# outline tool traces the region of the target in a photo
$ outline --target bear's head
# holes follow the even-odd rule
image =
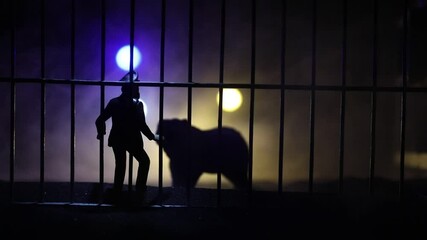
[[[182,141],[182,139],[186,138],[191,127],[187,120],[183,119],[163,119],[163,121],[159,122],[157,127],[156,134],[158,134],[164,137],[165,142],[171,142],[175,143],[178,141]]]
[[[187,120],[183,119],[164,119],[159,123],[157,127],[156,133],[163,137],[162,145],[166,153],[170,156],[175,154],[179,154],[181,152],[187,147],[186,144],[190,134],[194,127],[191,126]]]

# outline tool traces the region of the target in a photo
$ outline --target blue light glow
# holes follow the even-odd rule
[[[117,53],[116,56],[116,62],[119,67],[127,72],[130,68],[130,45],[126,45],[122,47],[121,47]],[[142,56],[139,50],[136,46],[134,46],[133,53],[133,68],[136,69],[140,63],[142,58]]]

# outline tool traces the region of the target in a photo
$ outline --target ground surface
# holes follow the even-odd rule
[[[348,196],[339,196],[335,194],[281,193],[254,192],[250,194],[226,190],[220,193],[221,204],[218,206],[218,190],[210,189],[193,190],[190,195],[184,191],[178,193],[175,189],[165,188],[159,196],[158,188],[150,188],[149,200],[151,205],[124,204],[119,206],[114,206],[88,201],[93,199],[93,191],[75,195],[76,203],[47,201],[43,203],[19,201],[9,202],[2,197],[0,224],[1,239],[16,239],[29,236],[44,239],[72,239],[76,238],[119,239],[126,237],[133,237],[137,239],[210,239],[228,238],[271,239],[299,239],[317,237],[325,237],[329,239],[427,239],[427,200],[421,195],[409,195],[400,200],[384,197]],[[4,187],[1,193],[8,193]],[[54,196],[45,196],[49,199]],[[82,185],[76,189],[81,190]]]

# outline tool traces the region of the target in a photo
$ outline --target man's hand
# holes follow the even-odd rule
[[[96,137],[99,141],[103,136],[105,134],[97,134],[97,137]]]

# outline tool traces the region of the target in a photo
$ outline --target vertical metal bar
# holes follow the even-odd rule
[[[129,64],[130,80],[131,84],[133,84],[133,74],[134,66],[133,62],[134,54],[134,41],[135,21],[135,0],[131,0],[130,13],[130,66]],[[133,157],[131,153],[129,153],[129,167],[128,182],[128,186],[129,194],[130,194],[132,190],[133,170]]]
[[[135,41],[134,43],[135,27],[135,0],[131,0],[130,13],[130,61],[129,70],[131,75],[134,69],[134,47]],[[130,81],[133,82],[133,77],[130,77]]]
[[[189,20],[188,43],[188,83],[193,83],[193,75],[192,71],[193,63],[193,17],[194,5],[193,0],[189,0]],[[191,186],[190,184],[193,180],[192,171],[191,173],[192,163],[192,154],[191,156],[192,143],[191,128],[188,128],[188,150],[187,154],[189,159],[187,168],[189,172],[189,176],[187,176],[187,188],[186,186],[187,194],[187,205],[190,206],[191,204],[190,200],[191,198]],[[187,115],[188,123],[192,126],[192,86],[188,87],[187,110]]]
[[[128,156],[129,160],[129,168],[128,172],[129,170],[128,179],[128,188],[129,194],[131,194],[133,181],[132,182],[133,176],[133,156],[130,152]]]
[[[46,103],[46,84],[44,80],[45,76],[45,49],[46,45],[45,40],[45,0],[40,0],[40,10],[41,14],[40,15],[41,19],[40,26],[40,42],[41,46],[40,50],[41,62],[41,98],[40,121],[40,183],[39,202],[44,202],[44,198],[45,192],[44,188],[45,174],[45,133]]]
[[[253,172],[253,156],[254,122],[254,117],[255,81],[256,54],[256,0],[252,0],[251,10],[252,14],[251,21],[251,64],[250,81],[251,85],[250,90],[250,109],[249,132],[249,183],[248,196],[249,204],[252,204]]]
[[[16,153],[15,148],[16,144],[15,137],[15,121],[16,99],[16,87],[14,77],[14,73],[11,77],[10,96],[11,105],[10,106],[10,158],[9,165],[10,163],[9,170],[9,198],[10,202],[13,202],[14,198],[14,183],[15,179],[14,175],[15,171],[15,155]],[[11,70],[13,70],[14,67],[11,67]],[[14,62],[13,60],[12,64],[12,66]]]
[[[71,82],[71,105],[70,109],[71,119],[70,140],[70,197],[70,203],[74,202],[74,196],[75,176],[75,151],[76,145],[75,124],[75,117],[76,113],[75,100],[75,84]]]
[[[377,64],[378,56],[377,58],[378,40],[378,0],[374,0],[374,8],[373,31],[373,53],[372,57],[373,65],[372,75],[373,81],[373,90],[371,93],[371,115],[370,132],[371,136],[370,151],[370,165],[369,186],[369,194],[372,195],[374,191],[375,164],[376,140],[376,119],[377,97]]]
[[[225,38],[225,26],[226,8],[226,4],[225,0],[221,0],[220,21],[220,48],[219,71],[219,81],[220,85],[219,89],[218,110],[218,121],[219,137],[218,141],[219,150],[220,155],[222,152],[221,138],[222,136],[222,129],[223,121],[222,123],[223,113],[223,89],[222,85],[224,82],[224,60]],[[221,174],[222,170],[221,167],[221,163],[222,155],[217,162],[218,166],[217,175],[217,207],[221,206],[221,193],[222,183]]]
[[[11,79],[10,92],[10,147],[9,152],[10,156],[9,163],[9,201],[13,202],[14,198],[15,164],[15,156],[16,152],[15,145],[16,147],[15,128],[15,120],[16,100],[16,96],[15,73],[15,15],[16,17],[15,10],[15,6],[16,2],[14,1],[10,3],[11,7],[10,11],[11,15],[9,19],[13,22],[10,23],[10,41],[11,45],[10,52],[10,75]]]
[[[340,139],[339,152],[339,193],[342,194],[343,192],[344,170],[344,158],[345,130],[346,98],[346,81],[347,59],[347,0],[343,0],[343,12],[342,19],[343,17],[342,28],[342,38],[341,61],[341,76],[342,86],[340,102],[340,130],[339,135]]]
[[[106,62],[105,58],[106,54],[106,5],[105,0],[102,0],[101,3],[101,68],[100,70],[101,82],[105,82],[105,68]],[[105,163],[104,144],[104,134],[100,139],[99,148],[99,152],[100,156],[99,161],[99,167],[100,165],[99,172],[100,183],[99,190],[99,203],[102,203],[103,199],[102,196],[103,192],[104,178],[104,167]],[[100,87],[100,110],[102,111],[105,107],[105,85],[102,84]]]
[[[162,0],[161,9],[161,20],[160,53],[160,82],[164,84],[164,73],[165,51],[165,31],[166,9],[166,0]],[[163,136],[163,128],[162,124],[164,116],[163,117],[164,111],[164,86],[162,85],[160,86],[159,103],[159,126],[158,124],[159,132],[159,136]],[[159,195],[161,195],[163,191],[163,152],[162,137],[161,137],[159,147]]]
[[[402,61],[402,84],[403,90],[402,88],[401,103],[401,115],[400,124],[401,122],[400,131],[400,167],[399,190],[399,199],[402,200],[404,195],[405,165],[405,152],[406,118],[406,100],[407,96],[406,92],[408,76],[407,77],[408,71],[408,62],[407,58],[408,50],[408,30],[409,32],[408,25],[408,0],[404,0],[403,27],[403,39],[402,48],[403,52]]]
[[[316,74],[316,32],[317,4],[316,0],[313,0],[312,27],[312,67],[311,71],[312,75],[310,102],[310,147],[309,170],[309,192],[312,193],[313,189],[313,183],[314,161],[314,141],[315,119],[315,96]]]
[[[73,81],[75,78],[75,24],[76,20],[75,17],[76,13],[75,8],[75,0],[71,0],[71,40],[70,57],[71,55],[70,64],[70,73],[71,83],[70,87],[72,92],[70,93],[71,97],[70,102],[71,100],[70,114],[71,118],[70,137],[70,195],[69,197],[71,204],[74,200],[74,196],[75,174],[75,148],[76,144],[75,129],[75,117],[76,113],[75,100],[75,84]]]
[[[279,146],[278,179],[278,191],[280,195],[283,191],[283,172],[284,138],[284,126],[285,104],[285,80],[286,46],[286,15],[287,17],[286,7],[287,1],[285,0],[282,3],[282,35],[281,40],[282,38],[281,45],[281,77],[280,100],[280,119]]]

